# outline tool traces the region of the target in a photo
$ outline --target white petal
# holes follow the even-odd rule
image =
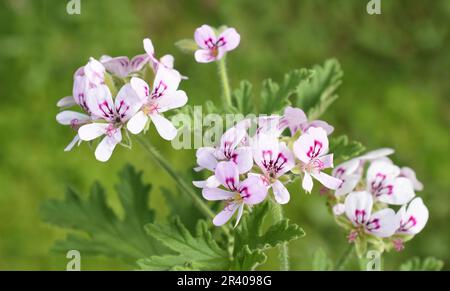
[[[132,88],[136,93],[139,98],[144,101],[145,100],[149,97],[150,93],[150,88],[148,84],[143,80],[139,78],[135,77],[134,77],[130,79],[130,84]]]
[[[153,85],[153,92],[158,89],[158,92],[164,92],[164,95],[177,91],[179,84],[181,81],[181,77],[179,73],[175,70],[161,66],[159,66],[157,71]]]
[[[214,148],[210,147],[203,147],[198,149],[196,153],[197,163],[201,168],[203,168],[207,169],[213,172],[217,164],[217,160],[214,154],[215,150]]]
[[[337,203],[339,204],[334,205],[332,209],[335,216],[339,216],[345,213],[345,204],[341,203]]]
[[[383,194],[378,196],[378,200],[385,203],[395,205],[402,205],[408,203],[415,195],[411,181],[408,178],[400,177],[393,180],[393,183],[387,181],[386,186],[392,186],[392,190],[391,194]]]
[[[61,98],[57,103],[57,107],[62,108],[70,107],[75,105],[77,104],[73,96],[68,96]]]
[[[78,134],[81,140],[88,141],[95,139],[105,134],[107,129],[110,125],[106,123],[90,123],[92,124],[87,124],[80,127],[78,131]]]
[[[238,209],[238,212],[236,220],[234,227],[235,228],[236,228],[240,221],[243,214],[244,208],[244,204],[241,204]]]
[[[334,190],[338,189],[341,184],[342,184],[342,180],[336,178],[323,172],[318,172],[320,173],[311,173],[312,176],[316,179],[323,185],[329,189]]]
[[[95,156],[98,161],[105,162],[109,160],[116,145],[120,142],[122,138],[120,129],[112,136],[105,136],[102,141],[101,141],[97,147],[95,152]]]
[[[280,204],[284,204],[288,203],[290,199],[290,195],[286,187],[278,180],[276,180],[272,185],[272,189],[274,193],[275,200]]]
[[[241,148],[237,148],[234,152],[235,156],[233,160],[236,164],[238,167],[240,175],[249,172],[253,166],[253,160],[252,149],[249,147],[239,147]]]
[[[115,75],[119,77],[124,78],[128,76],[130,72],[129,68],[130,62],[128,57],[122,56],[121,57],[107,58],[101,58],[100,60],[106,69],[107,70]]]
[[[258,204],[262,202],[266,197],[268,193],[268,189],[260,178],[256,176],[250,176],[240,184],[238,190],[245,203],[251,205]]]
[[[340,196],[345,195],[353,191],[361,179],[361,175],[355,174],[352,175],[344,176],[341,178],[343,182],[342,183],[335,192],[335,195],[339,197]]]
[[[234,49],[239,45],[240,41],[240,36],[234,28],[228,28],[221,33],[218,38],[219,43],[218,45],[222,44],[223,42],[223,47],[226,51],[230,51]]]
[[[87,106],[91,112],[95,117],[102,118],[109,121],[114,119],[115,115],[114,103],[109,88],[105,85],[99,85],[98,87],[92,88],[87,91],[87,95],[86,100]]]
[[[172,109],[179,108],[183,106],[187,103],[188,99],[188,98],[185,92],[181,90],[180,90],[173,92],[166,95],[166,94],[157,99],[158,107],[158,112],[164,112]]]
[[[373,199],[371,194],[365,191],[358,192],[353,192],[348,195],[345,200],[345,210],[347,218],[356,226],[364,224],[368,221],[371,215],[373,203]]]
[[[413,184],[414,188],[414,190],[418,191],[422,191],[423,189],[423,185],[417,178],[415,172],[411,168],[407,167],[403,167],[400,172],[400,176],[408,178]]]
[[[134,56],[130,62],[130,66],[129,71],[132,72],[136,72],[142,70],[142,69],[148,62],[150,58],[148,55],[149,54],[142,54],[140,55],[136,55],[135,58]]]
[[[228,203],[226,207],[218,214],[214,217],[213,222],[214,225],[219,226],[223,225],[224,224],[229,221],[240,205],[236,203]]]
[[[312,190],[313,186],[313,182],[312,178],[310,174],[306,172],[304,172],[304,176],[302,182],[302,188],[308,193],[310,193]]]
[[[115,100],[115,106],[116,112],[119,116],[123,123],[131,117],[139,110],[140,110],[143,104],[143,101],[138,95],[129,83],[127,83],[120,89]]]
[[[132,117],[130,119],[127,124],[127,129],[133,134],[139,134],[145,127],[148,121],[148,117],[143,111],[139,111]]]
[[[394,150],[389,148],[381,148],[376,150],[375,150],[367,153],[362,156],[358,157],[361,159],[366,160],[375,160],[380,158],[385,157],[394,153]]]
[[[174,68],[174,57],[172,55],[168,54],[160,58],[160,63],[164,65],[165,67],[170,68]]]
[[[400,233],[404,233],[414,235],[418,233],[423,229],[427,222],[429,217],[429,212],[427,208],[424,204],[421,198],[414,198],[410,203],[406,211],[406,206],[403,206],[400,210],[397,215],[399,219],[400,223],[400,227],[398,231]]]
[[[58,113],[56,117],[57,122],[63,125],[67,125],[78,124],[85,122],[87,122],[90,118],[88,115],[74,111],[63,111],[59,113]]]
[[[370,233],[379,237],[387,237],[391,236],[395,233],[399,226],[399,221],[395,211],[389,208],[385,208],[373,214],[368,222],[366,223],[365,228],[366,232]]]
[[[77,142],[78,143],[80,140],[78,133],[69,144],[68,144],[64,150],[64,151],[68,152],[66,151],[71,151]]]
[[[306,133],[300,136],[298,140],[294,142],[294,146],[293,148],[296,155],[302,162],[307,163],[313,159],[320,156],[325,155],[328,151],[328,138],[326,132],[321,128],[311,127]]]
[[[206,25],[202,25],[201,27],[197,28],[194,34],[194,38],[198,46],[204,49],[207,49],[212,47],[216,42],[217,41],[214,30],[210,26]]]
[[[202,196],[207,200],[213,201],[220,200],[228,200],[233,198],[235,194],[232,192],[227,191],[222,189],[216,188],[204,188],[202,191]]]
[[[239,184],[239,173],[237,165],[235,163],[226,161],[228,162],[219,162],[216,167],[215,172],[215,176],[220,183],[224,186],[232,191],[236,191]]]
[[[150,117],[153,122],[154,123],[157,130],[161,137],[166,140],[172,140],[176,137],[177,133],[177,130],[171,122],[163,116],[159,114],[151,114]]]
[[[194,54],[195,60],[199,63],[207,63],[212,62],[218,59],[218,58],[213,55],[212,54],[210,50],[204,49],[198,49],[200,50],[196,50]]]

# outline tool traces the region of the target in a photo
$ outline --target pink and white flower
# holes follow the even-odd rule
[[[90,109],[92,116],[96,119],[106,121],[102,123],[96,122],[84,125],[79,128],[78,133],[81,140],[88,141],[93,140],[101,136],[105,136],[98,145],[95,151],[95,155],[96,159],[103,162],[109,160],[116,145],[122,141],[122,129],[126,122],[141,108],[143,101],[135,92],[129,83],[123,86],[119,91],[115,101],[113,101],[109,88],[105,85],[98,86],[89,90],[87,94],[87,104]]]
[[[401,205],[408,203],[415,195],[412,183],[410,180],[404,177],[400,177],[400,169],[389,160],[377,160],[372,162],[367,171],[367,191],[373,195],[375,199],[388,204]]]
[[[156,74],[160,65],[168,69],[174,69],[174,58],[172,55],[168,54],[165,55],[159,59],[155,56],[155,50],[152,41],[148,38],[147,38],[143,40],[144,50],[145,50],[147,55],[150,59],[151,65],[152,63],[152,69]],[[182,80],[183,79],[187,79],[188,78],[180,75]],[[174,70],[174,74],[179,72]]]
[[[423,184],[417,179],[416,174],[414,170],[408,167],[402,167],[400,170],[400,177],[404,177],[408,179],[412,182],[415,191],[422,191],[423,189]]]
[[[429,216],[429,212],[427,208],[424,204],[421,198],[415,198],[410,202],[408,206],[404,205],[401,207],[397,214],[400,224],[399,228],[397,230],[397,234],[417,235],[425,226],[428,220]]]
[[[329,144],[326,131],[321,128],[310,127],[306,133],[302,134],[294,144],[293,149],[296,156],[301,162],[300,168],[304,175],[302,183],[303,189],[308,192],[311,192],[313,185],[312,177],[318,180],[321,184],[330,189],[335,190],[341,185],[342,181],[321,171],[324,169],[333,167],[333,154],[327,154]]]
[[[378,211],[372,214],[373,202],[373,198],[371,194],[365,191],[353,192],[348,195],[345,200],[345,212],[347,217],[353,224],[356,228],[361,229],[366,233],[380,237],[390,237],[395,233],[399,226],[399,220],[394,210],[387,208]]]
[[[290,106],[287,106],[284,111],[283,117],[281,118],[280,123],[283,129],[289,128],[292,136],[294,136],[298,131],[305,132],[311,127],[318,127],[323,128],[326,132],[328,136],[334,131],[334,127],[330,125],[325,121],[319,120],[308,121],[307,117],[303,110],[299,108],[295,108]]]
[[[148,62],[150,58],[147,54],[140,54],[142,55],[137,55],[130,60],[128,57],[124,56],[116,57],[112,57],[105,55],[100,58],[100,62],[103,64],[107,71],[121,78],[125,78],[131,74],[139,71],[143,69],[143,68]]]
[[[202,194],[205,199],[212,201],[222,200],[227,202],[225,207],[213,220],[213,225],[220,226],[229,221],[236,211],[238,212],[235,226],[238,224],[243,213],[244,207],[246,205],[250,206],[261,203],[267,197],[267,188],[263,183],[261,179],[255,176],[251,176],[241,182],[239,179],[239,171],[237,165],[231,162],[221,162],[217,164],[215,171],[215,175],[219,182],[226,189],[216,188],[205,188],[202,190]]]
[[[133,77],[130,82],[131,86],[135,91],[141,100],[144,100],[143,106],[129,121],[127,125],[128,130],[134,134],[138,134],[143,131],[149,119],[153,122],[160,136],[166,140],[173,140],[176,136],[177,130],[173,124],[161,114],[167,111],[184,106],[188,99],[186,93],[178,88],[181,79],[179,74],[173,70],[160,66],[156,75],[153,86],[153,90],[151,92],[149,85],[143,80],[139,78]]]
[[[287,189],[279,179],[283,175],[292,169],[295,165],[295,159],[293,154],[284,142],[280,142],[277,138],[262,133],[255,138],[253,146],[253,155],[255,163],[258,165],[262,172],[262,176],[267,185],[272,188],[275,199],[279,204],[284,204],[288,203],[290,199],[290,195]]]
[[[194,36],[195,41],[200,48],[195,53],[195,58],[197,62],[202,63],[206,63],[214,61],[219,60],[225,55],[225,53],[235,49],[239,44],[240,40],[240,36],[234,28],[227,28],[221,33],[217,36],[213,28],[207,25],[203,25],[196,29]]]

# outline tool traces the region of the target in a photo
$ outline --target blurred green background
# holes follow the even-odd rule
[[[117,205],[111,186],[117,181],[116,173],[127,161],[144,171],[145,180],[155,186],[150,200],[161,218],[167,213],[159,187],[175,188],[168,176],[146,158],[137,144],[131,151],[120,147],[107,164],[97,162],[88,146],[84,145],[67,154],[62,150],[73,137],[73,131],[55,123],[56,100],[71,93],[73,72],[91,56],[99,57],[103,54],[132,56],[143,52],[142,39],[151,36],[158,56],[171,52],[176,58],[176,68],[191,78],[181,85],[190,98],[189,104],[203,104],[207,99],[218,100],[220,88],[216,75],[216,65],[195,63],[193,56],[181,54],[173,44],[180,38],[192,37],[195,28],[205,23],[215,26],[223,24],[236,27],[242,36],[241,46],[227,58],[233,88],[242,79],[248,79],[257,87],[264,78],[271,77],[278,80],[289,70],[320,63],[333,56],[341,62],[344,73],[344,82],[339,91],[340,98],[322,118],[335,125],[336,134],[347,134],[353,139],[361,141],[370,149],[386,146],[396,148],[395,162],[415,169],[426,189],[420,194],[431,211],[427,227],[400,253],[391,252],[384,257],[387,270],[391,269],[412,256],[434,256],[445,261],[445,269],[450,269],[450,209],[450,1],[382,0],[382,15],[367,15],[365,0],[286,0],[270,1],[248,0],[143,1],[103,0],[81,0],[81,15],[67,15],[66,0],[1,0],[0,8],[0,269],[65,269],[66,256],[49,252],[53,240],[64,237],[64,231],[42,223],[38,207],[46,198],[63,197],[65,186],[70,185],[86,192],[93,180],[100,180],[110,191],[112,205]],[[291,244],[292,269],[310,269],[312,254],[320,247],[333,259],[338,258],[347,244],[344,234],[327,212],[323,196],[295,194],[298,184],[290,188],[293,198],[287,207],[287,215],[306,230],[307,236]],[[152,139],[179,171],[188,171],[187,167],[194,164],[194,151],[175,151],[157,136],[151,135]],[[113,260],[95,257],[82,257],[82,269],[131,269],[129,265]],[[274,259],[265,268],[275,268]]]

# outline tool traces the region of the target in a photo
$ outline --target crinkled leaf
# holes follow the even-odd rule
[[[261,205],[255,206],[250,214],[243,217],[239,225],[236,229],[235,241],[235,249],[238,251],[246,245],[248,245],[251,250],[257,249],[264,250],[274,247],[281,243],[290,241],[304,236],[305,234],[302,228],[301,228],[296,224],[290,223],[288,219],[284,219],[270,226],[264,230],[263,227],[264,222],[269,215],[270,217],[270,207],[272,207],[267,201]]]
[[[232,270],[249,271],[255,270],[259,266],[265,263],[267,256],[262,250],[258,249],[254,250],[250,250],[249,246],[245,245],[236,255],[232,266]]]
[[[230,268],[230,262],[227,251],[219,247],[213,238],[211,232],[208,228],[206,222],[200,220],[197,225],[195,236],[191,234],[181,222],[179,218],[176,217],[168,223],[155,223],[146,225],[145,228],[148,234],[159,241],[176,254],[153,256],[139,260],[138,263],[141,268],[147,270],[171,270],[175,268],[187,268],[203,270],[225,270]]]
[[[315,66],[313,69],[314,72],[308,82],[302,82],[297,89],[297,97],[295,103],[297,107],[301,108],[307,113],[310,120],[318,119],[325,111],[337,98],[336,91],[342,82],[343,73],[339,63],[337,60],[332,59],[326,61],[323,66]]]
[[[142,172],[137,172],[132,166],[126,165],[119,174],[120,182],[115,186],[124,212],[124,218],[120,219],[116,213],[108,206],[104,189],[98,182],[93,185],[87,200],[83,200],[80,194],[71,188],[67,190],[65,200],[61,201],[52,199],[44,202],[41,209],[44,221],[59,227],[85,232],[82,234],[71,234],[63,241],[57,241],[53,249],[57,251],[66,252],[71,249],[76,249],[82,253],[95,254],[121,258],[133,262],[137,259],[155,254],[162,249],[160,245],[145,233],[143,225],[154,220],[154,212],[147,207],[151,185],[142,183]]]
[[[360,142],[354,141],[350,141],[346,135],[342,135],[340,136],[331,138],[329,148],[330,148],[330,152],[334,154],[334,159],[336,164],[349,159],[353,157],[357,156],[363,152],[365,148]]]
[[[442,260],[437,259],[433,257],[428,257],[422,260],[417,257],[413,257],[415,258],[410,259],[402,264],[401,263],[400,270],[401,271],[439,271],[443,269],[444,263]]]
[[[251,113],[255,113],[254,110],[255,108],[254,103],[252,99],[252,87],[251,83],[245,80],[240,82],[240,87],[233,92],[232,100],[232,104],[236,112],[236,113],[240,113],[244,115],[247,115]]]

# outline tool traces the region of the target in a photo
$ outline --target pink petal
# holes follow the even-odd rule
[[[396,215],[395,211],[389,208],[385,208],[371,215],[370,220],[366,223],[365,228],[366,232],[370,233],[376,236],[384,238],[392,236],[395,233],[399,226],[399,220]]]
[[[86,102],[89,109],[94,117],[102,118],[108,121],[112,121],[115,116],[115,112],[114,103],[109,88],[105,85],[101,85],[94,88],[89,89],[87,92]]]
[[[403,167],[400,172],[400,176],[407,178],[413,183],[414,190],[418,191],[422,191],[423,189],[423,185],[417,178],[415,172],[411,168],[407,167]]]
[[[214,148],[210,147],[203,147],[198,149],[196,153],[197,163],[202,169],[204,168],[209,170],[213,172],[217,164],[217,160],[214,154],[215,150]]]
[[[314,127],[320,128],[324,129],[327,134],[328,135],[329,135],[334,131],[334,127],[330,125],[326,122],[321,120],[314,120],[310,122],[306,124],[305,124],[302,130],[307,131],[309,128]]]
[[[120,89],[117,96],[115,100],[115,108],[116,112],[119,116],[122,122],[126,121],[132,117],[143,105],[143,101],[129,83],[127,83]]]
[[[307,118],[305,113],[304,112],[304,111],[299,108],[294,108],[290,106],[287,106],[284,111],[284,114],[282,118],[281,123],[284,128],[289,127],[292,137],[300,128],[301,130],[301,126],[307,122]]]
[[[214,30],[210,26],[206,25],[202,25],[202,26],[196,29],[194,34],[194,38],[196,42],[199,47],[205,49],[212,48],[217,41]]]
[[[218,59],[218,58],[213,55],[210,50],[206,49],[198,49],[200,50],[196,50],[194,54],[195,60],[199,63],[207,63],[212,62]]]
[[[313,159],[322,156],[328,152],[328,140],[326,132],[321,128],[311,127],[306,133],[300,136],[298,140],[294,144],[294,152],[296,155],[302,162],[307,163]]]
[[[122,138],[121,131],[117,130],[115,134],[112,136],[105,136],[102,141],[101,141],[97,147],[95,152],[95,156],[98,161],[105,162],[109,160],[116,145],[120,142]]]
[[[150,88],[148,84],[143,80],[139,78],[136,77],[132,77],[130,81],[130,85],[137,95],[141,100],[145,100],[149,97],[150,93]]]
[[[407,234],[414,235],[420,232],[425,226],[428,220],[429,216],[429,212],[427,208],[424,204],[421,198],[414,198],[410,203],[406,211],[406,205],[401,208],[397,214],[398,218],[400,222],[400,227],[397,232]]]
[[[70,107],[75,105],[77,104],[73,96],[67,96],[62,98],[56,103],[57,107],[62,108]]]
[[[347,218],[356,226],[366,223],[369,219],[371,215],[373,203],[373,199],[371,194],[365,191],[358,192],[353,192],[348,195],[345,200],[345,210]]]
[[[88,115],[74,111],[63,111],[59,113],[58,113],[56,117],[57,122],[63,125],[70,125],[83,123],[89,121],[90,117]]]
[[[158,108],[158,112],[162,113],[172,109],[179,108],[183,106],[187,103],[188,99],[188,98],[185,92],[181,90],[180,90],[161,96],[158,100],[157,98]]]
[[[204,198],[207,200],[213,201],[220,200],[228,200],[232,199],[235,195],[235,193],[227,191],[217,188],[204,188],[202,191],[203,198]]]
[[[234,49],[239,45],[240,41],[240,36],[234,28],[228,28],[221,33],[218,38],[219,44],[224,43],[222,47],[226,50],[224,51],[230,51]]]
[[[335,190],[339,188],[339,187],[342,183],[342,180],[336,178],[323,172],[318,172],[320,173],[311,173],[312,176],[316,179],[323,185],[329,189]]]
[[[327,155],[326,155],[319,157],[319,160],[323,163],[323,167],[324,169],[328,168],[332,168],[333,166],[333,154],[329,154]]]
[[[240,205],[236,203],[228,203],[226,207],[218,214],[217,214],[213,220],[213,224],[217,226],[220,226],[224,224],[229,221]]]
[[[104,81],[104,77],[105,67],[98,61],[93,58],[90,58],[89,62],[87,64],[84,68],[84,72],[86,77],[89,81],[90,82],[96,85],[101,85]]]
[[[143,69],[143,68],[148,62],[150,58],[148,55],[149,54],[139,54],[141,55],[137,55],[131,59],[129,67],[129,71],[130,73],[139,71]]]
[[[160,58],[160,63],[164,65],[165,67],[173,69],[174,67],[174,57],[172,55],[168,54]]]
[[[107,129],[110,125],[106,123],[90,123],[92,124],[87,124],[80,127],[78,131],[78,135],[79,135],[81,140],[88,141],[93,140],[105,134]]]
[[[265,199],[268,193],[268,189],[267,188],[259,177],[255,176],[250,176],[239,185],[239,191],[241,196],[246,204],[252,205],[260,203]]]
[[[249,147],[241,147],[237,149],[233,152],[236,154],[234,161],[238,167],[240,175],[246,173],[252,169],[253,165],[253,160],[252,149]]]
[[[232,162],[224,161],[226,162],[219,162],[216,167],[215,172],[215,176],[220,183],[227,188],[232,191],[236,191],[239,184],[239,173],[238,168],[236,164]]]
[[[108,71],[119,77],[124,78],[129,75],[130,72],[129,67],[130,62],[128,58],[129,57],[121,56],[123,57],[105,58],[101,58],[100,60],[106,69]]]
[[[152,94],[155,94],[157,92],[160,94],[168,94],[177,91],[179,84],[181,81],[181,77],[179,73],[175,70],[167,68],[163,66],[159,66],[157,71],[153,85],[153,90]]]
[[[385,203],[393,205],[402,205],[408,203],[415,195],[413,187],[411,182],[408,178],[400,177],[390,181],[391,182],[385,183],[392,186],[392,194],[383,194],[378,197],[378,200]]]

